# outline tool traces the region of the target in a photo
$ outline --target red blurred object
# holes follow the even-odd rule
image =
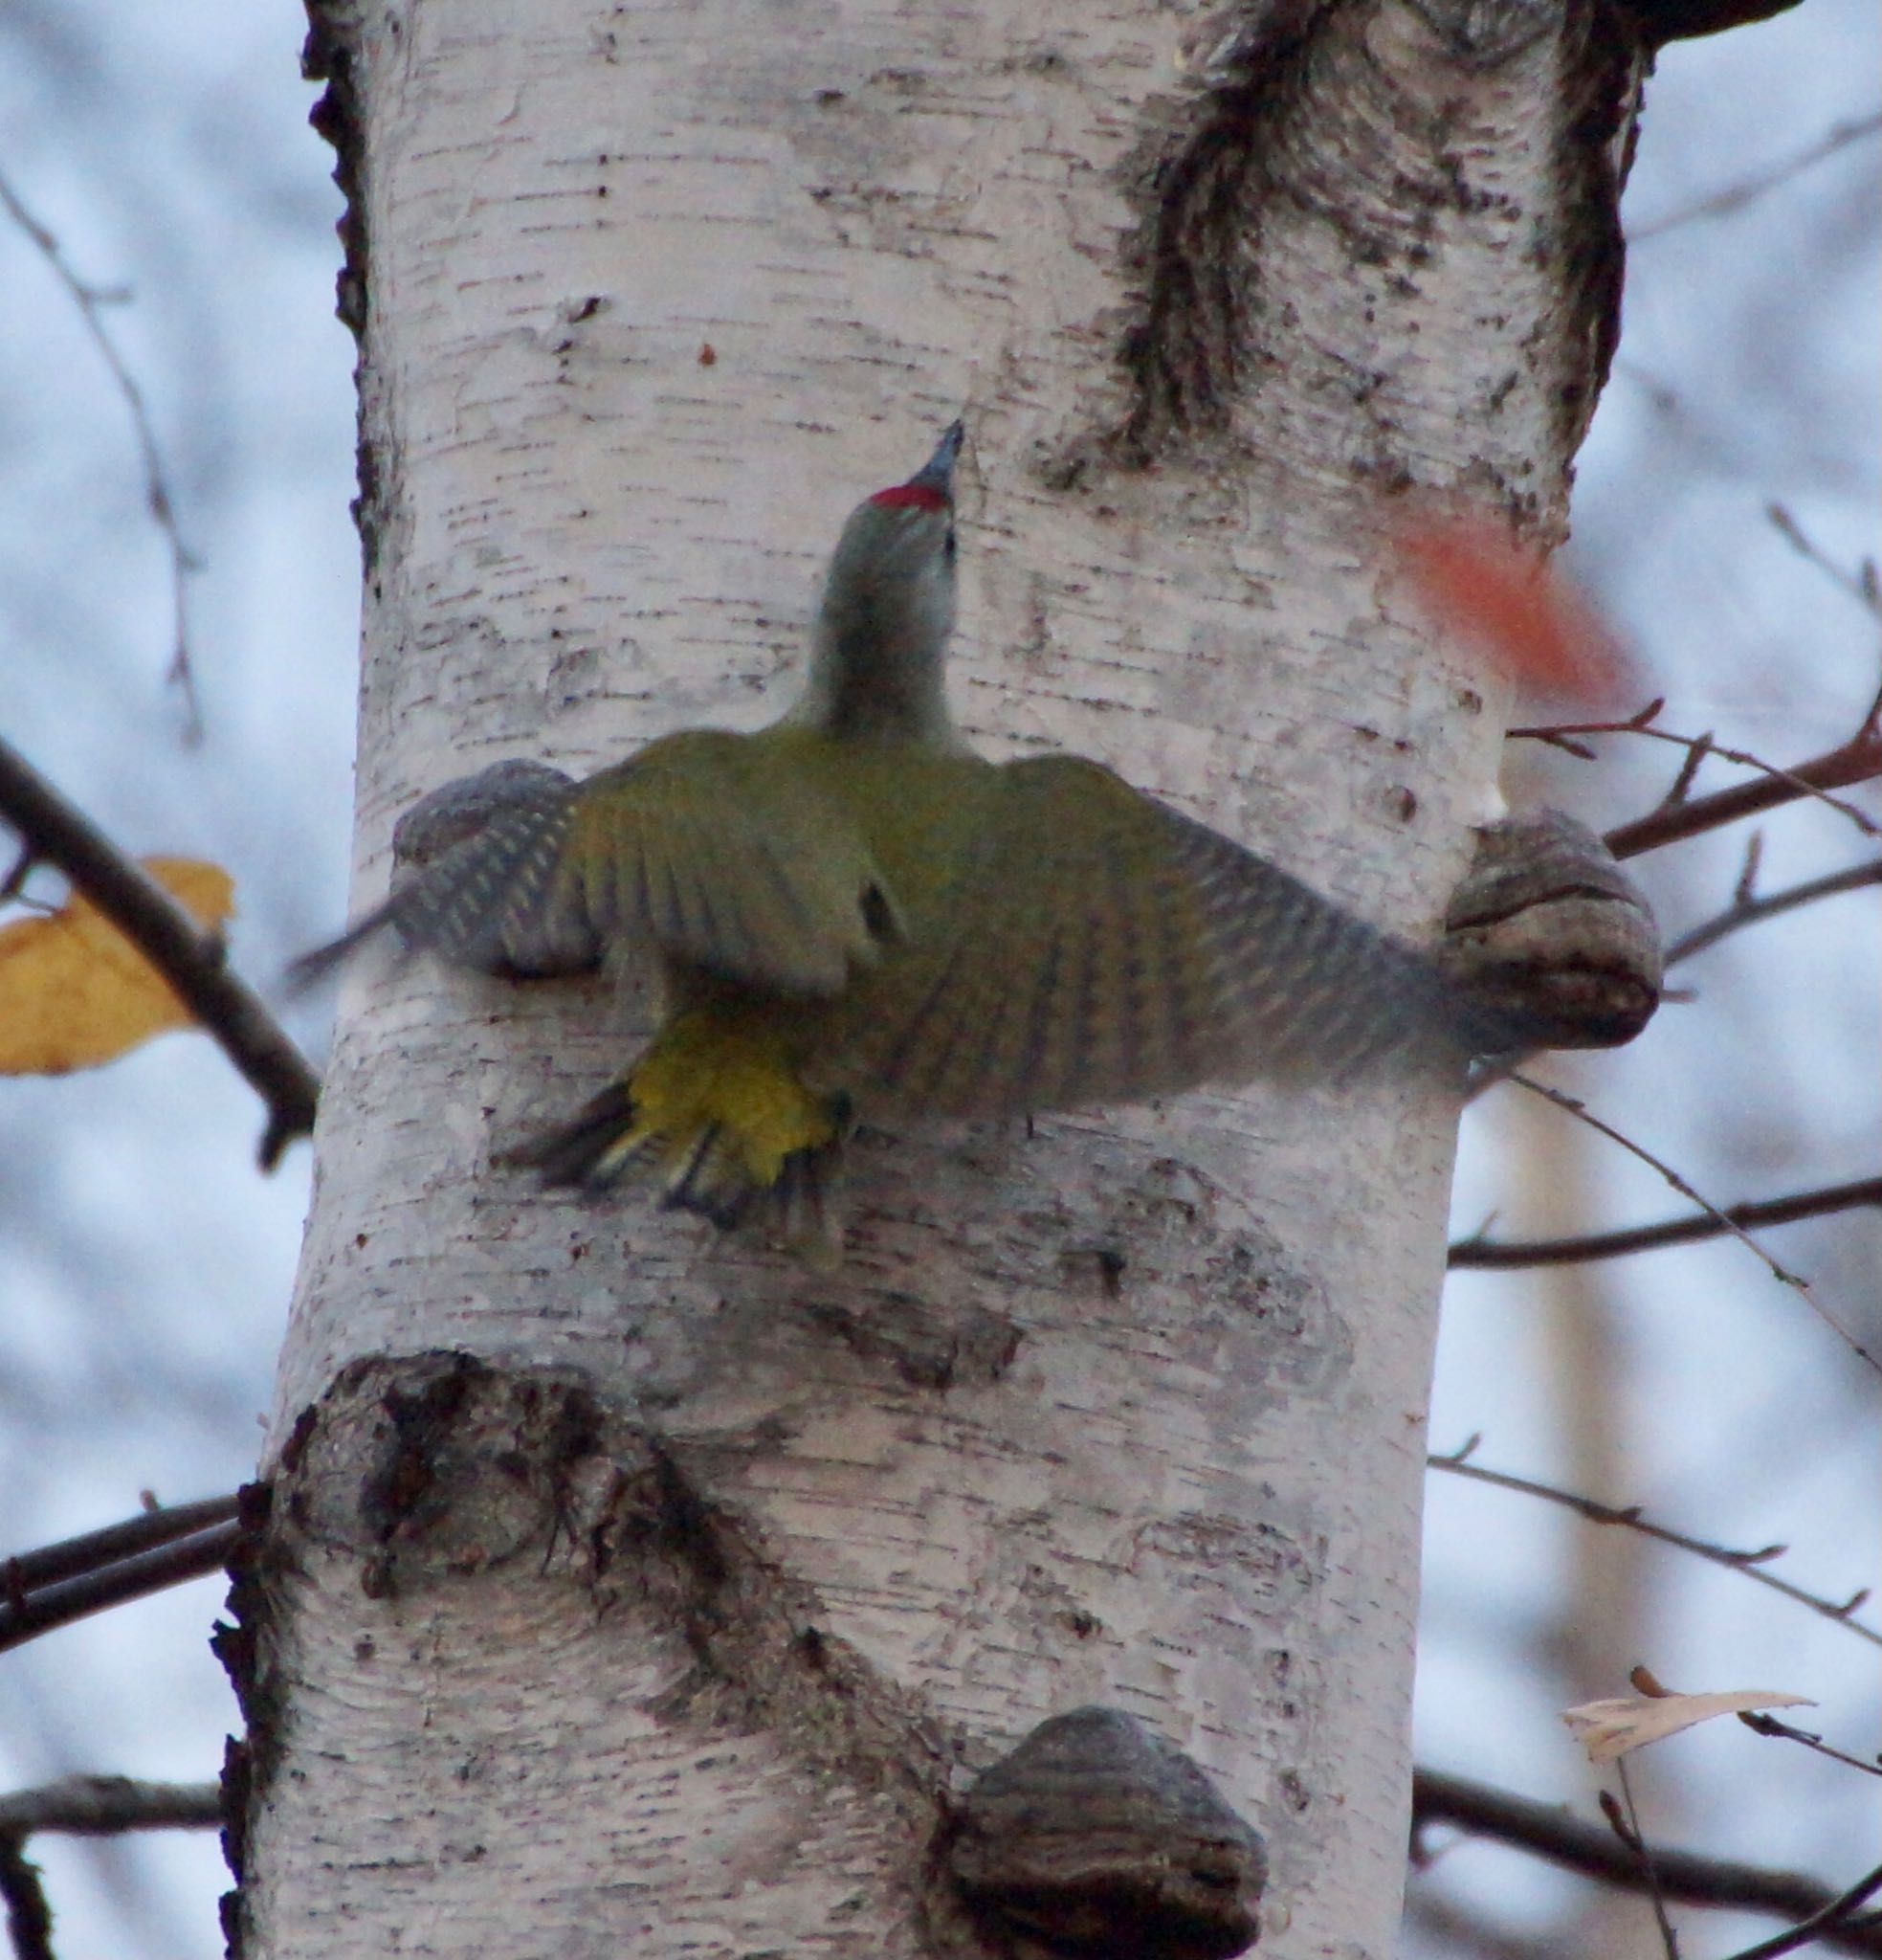
[[[1614,708],[1630,687],[1630,663],[1625,649],[1589,602],[1564,576],[1551,570],[1542,553],[1511,541],[1506,529],[1489,519],[1423,512],[1399,519],[1390,528],[1394,556],[1433,623],[1443,632],[1491,658],[1498,672],[1523,689],[1595,708]]]

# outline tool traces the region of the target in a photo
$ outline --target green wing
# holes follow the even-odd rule
[[[889,1108],[969,1116],[1042,1111],[1175,1092],[1204,1081],[1342,1080],[1409,1048],[1442,1047],[1460,1060],[1478,1041],[1447,984],[1424,955],[1362,922],[1268,861],[1137,791],[1100,765],[1056,756],[1005,768],[991,816],[934,944],[905,948],[842,1001],[833,1081]]]
[[[843,988],[853,966],[867,966],[897,934],[897,907],[876,863],[845,808],[827,793],[804,761],[802,738],[782,729],[751,737],[695,730],[656,742],[627,764],[591,778],[579,794],[545,902],[545,922],[580,916],[604,939],[646,937],[667,954],[732,979],[786,992],[828,995]]]
[[[649,945],[672,960],[767,990],[805,995],[833,994],[897,933],[897,907],[852,822],[803,766],[793,738],[691,730],[662,740],[578,785],[543,773],[508,796],[471,835],[443,853],[343,939],[300,964],[303,975],[319,971],[387,924],[410,946],[479,969],[532,974],[582,970],[621,945]]]

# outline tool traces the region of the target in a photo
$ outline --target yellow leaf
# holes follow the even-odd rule
[[[190,1025],[193,1017],[142,953],[90,902],[76,894],[58,912],[0,926],[0,1074],[57,1074],[106,1062],[161,1032]],[[141,861],[145,872],[167,890],[206,932],[218,929],[232,910],[232,880],[219,865],[190,858],[152,858]]]

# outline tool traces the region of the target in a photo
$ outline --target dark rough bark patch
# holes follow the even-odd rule
[[[269,1484],[250,1483],[238,1492],[240,1535],[229,1562],[228,1619],[216,1623],[209,1644],[228,1675],[243,1718],[243,1734],[226,1742],[221,1785],[223,1823],[219,1841],[235,1884],[219,1901],[219,1916],[229,1960],[241,1960],[249,1929],[246,1881],[250,1819],[267,1797],[282,1755],[283,1708],[278,1689],[267,1665],[273,1592],[271,1580],[282,1568],[271,1562],[268,1530],[274,1502]]]
[[[294,1526],[322,1547],[358,1555],[362,1592],[378,1598],[551,1555],[575,1520],[592,1527],[593,1484],[586,1477],[605,1428],[599,1406],[580,1379],[563,1372],[505,1373],[468,1353],[437,1350],[409,1357],[369,1357],[348,1364],[297,1433],[300,1447],[283,1458],[277,1494]],[[597,1570],[592,1543],[584,1543],[574,1562],[576,1572],[592,1580]]]
[[[1563,186],[1561,226],[1569,269],[1562,288],[1571,313],[1563,346],[1578,363],[1560,385],[1556,402],[1555,439],[1564,463],[1578,451],[1607,380],[1620,336],[1626,249],[1619,201],[1636,151],[1640,86],[1649,63],[1616,9],[1600,0],[1573,0],[1568,20],[1575,57],[1556,150],[1556,171]]]
[[[302,49],[301,70],[304,80],[328,84],[308,114],[311,126],[336,151],[333,180],[343,197],[343,212],[335,227],[343,248],[343,264],[336,278],[336,315],[363,346],[366,327],[367,220],[362,186],[364,134],[350,33],[351,24],[343,9],[325,0],[308,0],[309,31]]]
[[[344,202],[336,229],[342,245],[342,265],[336,277],[336,315],[353,335],[359,356],[355,369],[356,395],[366,357],[370,241],[364,178],[365,145],[363,105],[357,65],[357,23],[344,0],[307,0],[309,29],[300,59],[304,78],[327,83],[309,115],[311,126],[334,148],[336,160],[333,177]],[[364,576],[370,578],[378,561],[382,491],[376,448],[366,427],[362,397],[356,437],[357,494],[351,507],[362,546]]]
[[[1560,0],[1408,0],[1411,7],[1442,39],[1451,58],[1463,66],[1493,69],[1515,57],[1555,27],[1560,14]]]
[[[1656,48],[1676,39],[1701,36],[1769,19],[1797,6],[1800,0],[1619,0],[1621,11],[1635,22],[1649,47]]]
[[[1145,213],[1137,234],[1125,249],[1125,272],[1141,288],[1140,313],[1123,333],[1118,355],[1132,384],[1134,405],[1115,445],[1119,460],[1143,468],[1175,441],[1215,430],[1226,420],[1228,405],[1245,381],[1250,344],[1249,316],[1260,304],[1258,265],[1262,211],[1276,188],[1270,171],[1271,137],[1296,106],[1304,59],[1326,5],[1304,4],[1275,9],[1232,53],[1231,78],[1198,100],[1186,129],[1155,131],[1129,165],[1131,199]]]
[[[1000,1381],[1009,1370],[1025,1338],[1020,1328],[1006,1317],[963,1301],[941,1314],[932,1313],[915,1296],[904,1295],[876,1301],[864,1312],[833,1300],[803,1299],[799,1306],[807,1323],[837,1340],[859,1360],[885,1364],[908,1387],[941,1394],[959,1388],[985,1388]]]
[[[787,1755],[859,1791],[887,1797],[914,1846],[933,1832],[954,1747],[929,1710],[878,1676],[853,1648],[830,1633],[820,1599],[771,1558],[745,1522],[708,1494],[677,1448],[650,1430],[608,1413],[581,1376],[565,1370],[496,1368],[465,1352],[437,1351],[348,1364],[306,1419],[276,1480],[278,1532],[354,1556],[367,1596],[448,1596],[453,1585],[508,1569],[532,1583],[583,1585],[603,1613],[619,1608],[682,1645],[692,1663],[652,1711],[667,1721],[770,1736]]]
[[[1484,208],[1438,112],[1416,87],[1406,92],[1360,48],[1367,16],[1396,0],[1286,0],[1248,12],[1239,39],[1210,52],[1214,84],[1147,132],[1126,168],[1125,193],[1143,214],[1124,262],[1140,300],[1118,345],[1133,402],[1120,429],[1098,444],[1072,445],[1043,473],[1071,488],[1101,446],[1114,462],[1140,469],[1227,433],[1232,407],[1254,397],[1283,358],[1286,327],[1264,246],[1275,212],[1308,212],[1339,233],[1353,265],[1406,292],[1450,219]],[[1539,216],[1548,251],[1562,255],[1562,315],[1545,323],[1536,385],[1549,388],[1559,447],[1544,468],[1565,465],[1600,395],[1618,333],[1622,252],[1617,198],[1628,153],[1642,56],[1637,39],[1605,0],[1487,6],[1477,0],[1417,0],[1415,10],[1455,74],[1460,103],[1548,33],[1561,39],[1566,97],[1555,117],[1557,198]],[[1335,79],[1362,86],[1369,121],[1352,125],[1353,155],[1324,111]],[[1367,474],[1389,488],[1396,467],[1387,442]],[[1367,378],[1354,367],[1355,410],[1364,413]],[[1394,189],[1373,180],[1362,164],[1384,168]],[[1515,515],[1533,521],[1533,495]]]
[[[1228,1960],[1255,1942],[1268,1866],[1263,1839],[1227,1805],[1193,1760],[1119,1710],[1089,1705],[1047,1720],[982,1775],[958,1805],[937,1845],[938,1860],[1000,1951],[1104,1960]]]
[[[1546,810],[1489,826],[1480,832],[1475,858],[1449,904],[1438,958],[1471,991],[1537,1032],[1537,1041],[1551,1047],[1600,1047],[1623,1044],[1640,1033],[1658,1006],[1663,968],[1658,931],[1646,899],[1595,833],[1560,812]]]
[[[628,1573],[634,1595],[681,1632],[696,1664],[664,1697],[659,1711],[672,1718],[771,1734],[797,1760],[863,1791],[887,1796],[914,1846],[933,1831],[940,1811],[946,1772],[959,1750],[933,1712],[879,1676],[853,1647],[828,1631],[821,1600],[763,1549],[735,1513],[709,1501],[664,1444],[647,1440],[649,1474],[628,1480],[615,1500],[606,1538],[609,1558]]]

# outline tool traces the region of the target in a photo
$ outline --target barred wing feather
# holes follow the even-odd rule
[[[1259,856],[1131,788],[1108,769],[1081,759],[1052,756],[1005,768],[996,815],[963,880],[943,943],[915,950],[862,985],[845,1026],[840,1075],[893,1107],[966,1116],[1041,1111],[1177,1092],[1207,1080],[1340,1080],[1409,1050],[1441,1049],[1460,1064],[1469,1044],[1443,979],[1423,954],[1361,921]]]
[[[756,738],[716,731],[689,731],[655,742],[626,762],[576,785],[546,782],[498,810],[480,829],[424,869],[349,934],[301,963],[302,978],[325,969],[387,924],[409,946],[477,969],[539,975],[592,968],[618,946],[647,945],[675,962],[767,990],[803,996],[834,993],[896,934],[896,905],[852,821],[787,754]]]

